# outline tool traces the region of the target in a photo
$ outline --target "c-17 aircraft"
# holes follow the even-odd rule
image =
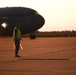
[[[22,34],[24,34],[32,32],[37,30],[43,26],[45,22],[44,18],[36,11],[34,9],[23,7],[7,7],[3,8],[0,8],[0,35],[3,35],[1,36],[6,35],[7,36],[12,35],[14,27],[15,27],[16,23],[19,23],[21,26],[21,30]]]

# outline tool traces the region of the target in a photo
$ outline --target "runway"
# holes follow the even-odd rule
[[[15,56],[14,53],[15,51],[13,49],[13,39],[11,38],[0,38],[0,75],[76,75],[76,37],[60,37],[62,38],[56,37],[58,38],[36,38],[35,40],[31,40],[28,38],[22,38],[21,43],[23,47],[23,50],[20,49],[19,54],[20,55],[22,56],[19,58],[13,57]]]

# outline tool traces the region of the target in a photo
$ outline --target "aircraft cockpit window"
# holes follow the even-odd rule
[[[25,14],[21,13],[18,13],[13,15],[17,16],[23,16]]]
[[[36,14],[38,14],[38,12],[28,12],[27,14],[28,16]]]
[[[23,16],[23,14],[19,13],[14,13],[10,15],[14,17],[15,16]]]
[[[29,16],[33,13],[27,13],[28,17]]]

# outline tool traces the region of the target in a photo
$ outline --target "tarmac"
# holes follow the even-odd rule
[[[22,38],[21,43],[21,44],[23,48],[23,50],[20,49],[19,54],[20,55],[22,56],[20,58],[16,58],[14,54],[15,54],[15,50],[13,50],[14,45],[13,40],[12,38],[0,38],[0,75],[76,75],[76,37],[59,37],[55,38],[36,38],[35,40],[31,40],[28,38]]]

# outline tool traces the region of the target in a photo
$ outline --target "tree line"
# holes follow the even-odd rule
[[[56,31],[44,32],[37,31],[35,32],[23,35],[23,37],[28,37],[32,36],[41,37],[76,37],[76,31],[72,30],[73,31]]]

